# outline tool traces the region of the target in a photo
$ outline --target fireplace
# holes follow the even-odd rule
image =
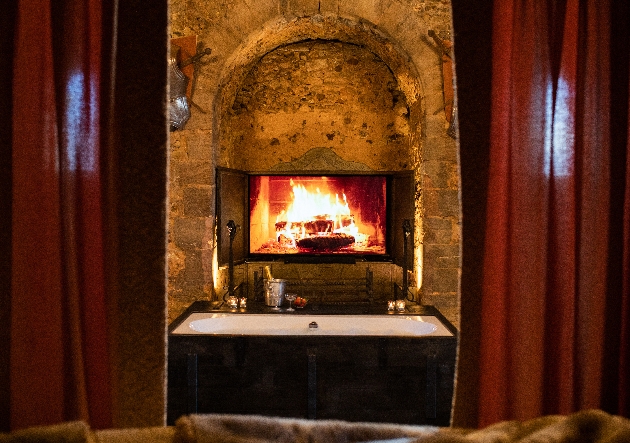
[[[387,255],[386,241],[387,229],[387,175],[342,176],[338,175],[249,175],[249,253],[251,257],[265,257],[295,254],[304,255],[315,254],[381,256]]]
[[[414,223],[414,188],[413,172],[371,173],[343,172],[249,173],[219,167],[217,171],[218,261],[221,266],[228,264],[231,250],[233,262],[278,260],[288,263],[353,263],[357,261],[385,261],[403,265],[404,256],[407,256],[407,267],[411,269],[413,264],[413,235],[405,237],[402,226]],[[230,235],[227,226],[230,221],[238,228]]]

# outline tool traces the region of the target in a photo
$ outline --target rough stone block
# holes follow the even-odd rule
[[[343,16],[351,16],[360,17],[378,26],[382,16],[382,6],[380,1],[339,1],[339,14]]]
[[[213,125],[213,115],[210,111],[213,106],[213,97],[208,94],[215,89],[204,88],[201,80],[197,85],[193,99],[196,106],[191,106],[191,116],[184,129],[191,131],[205,131],[205,133],[208,137],[208,141],[212,139],[211,132]]]
[[[426,299],[430,301],[430,305],[431,304],[442,309],[451,308],[456,308],[458,305],[458,296],[456,292],[452,292],[450,293],[436,293],[427,295]]]
[[[455,257],[459,257],[460,254],[459,245],[455,245],[451,244],[447,245],[443,244],[424,244],[424,260],[427,265],[434,264],[433,267],[441,259]]]
[[[213,157],[212,138],[212,132],[210,131],[194,130],[196,131],[189,131],[187,138],[187,149],[188,159],[195,161],[201,161],[212,162]]]
[[[460,211],[459,194],[459,190],[442,189],[437,191],[438,201],[438,210],[440,215],[447,216],[459,216]]]
[[[459,254],[454,256],[443,256],[436,259],[435,265],[436,267],[445,268],[459,268],[460,264],[460,258]]]
[[[168,262],[169,278],[172,278],[178,275],[185,267],[185,253],[181,249],[177,248],[174,243],[170,242],[168,245],[167,256]]]
[[[432,161],[447,161],[449,160],[444,152],[442,140],[435,137],[425,139],[423,147],[422,157],[423,161],[427,162]],[[439,129],[439,131],[444,131],[445,134],[446,129]]]
[[[439,292],[441,293],[450,292],[457,293],[459,286],[459,270],[456,268],[438,268],[427,274],[423,281],[423,286],[432,292]]]
[[[208,217],[212,216],[214,207],[214,195],[212,186],[204,185],[206,186],[188,186],[183,189],[183,198],[184,216],[191,217]]]
[[[175,217],[183,216],[183,194],[181,188],[171,183],[169,190],[169,196],[168,203],[169,201],[170,214],[169,221],[171,224]]]
[[[449,162],[432,160],[430,161],[424,161],[422,165],[424,178],[423,183],[426,188],[447,188],[449,183],[450,173],[453,165]]]
[[[173,179],[177,181],[180,186],[191,185],[214,185],[214,169],[212,164],[208,162],[196,161],[187,161],[174,164],[172,170]]]
[[[427,139],[424,145],[423,158],[424,161],[444,161],[456,164],[457,162],[457,146],[452,139],[449,140],[443,137],[426,138]],[[434,128],[435,133],[446,135],[446,133],[448,126],[440,125],[439,128]]]
[[[173,222],[171,235],[174,242],[177,247],[183,250],[187,253],[191,252],[202,247],[202,239],[206,230],[205,221],[203,218],[178,217]]]
[[[425,244],[429,243],[440,244],[448,244],[452,243],[453,237],[452,221],[447,218],[428,217],[423,221],[424,235],[424,240]]]
[[[288,0],[288,7],[289,11],[299,17],[304,16],[311,16],[316,14],[320,14],[320,0]],[[332,4],[337,3],[333,0],[325,0],[321,3],[327,3],[326,9],[330,9]]]
[[[451,189],[459,189],[460,177],[460,173],[459,168],[457,163],[448,163],[446,168],[447,178],[447,187]]]
[[[441,215],[438,209],[438,190],[434,189],[423,189],[422,193],[423,201],[423,208],[426,216],[430,217],[433,216],[439,216]]]
[[[324,14],[337,14],[339,11],[339,6],[340,0],[320,0],[319,3],[319,13]]]
[[[380,10],[381,18],[379,22],[379,27],[387,30],[393,36],[407,18],[414,15],[412,11],[402,2],[391,0],[384,0],[379,2],[380,4]],[[418,27],[418,23],[416,20],[416,27]]]
[[[203,288],[204,280],[204,275],[201,254],[199,250],[194,252],[189,252],[186,257],[186,267],[182,275],[185,280],[185,286],[191,286],[195,288]]]

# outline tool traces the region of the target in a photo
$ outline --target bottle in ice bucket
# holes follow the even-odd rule
[[[264,283],[265,297],[265,301],[268,306],[272,306],[275,305],[274,300],[272,300],[273,293],[272,292],[271,282],[273,278],[270,270],[269,266],[264,266]]]
[[[274,279],[271,273],[269,266],[265,266],[264,271],[265,279],[264,277],[265,293],[265,305],[274,307],[271,309],[280,309],[279,307],[283,304],[284,296],[285,280],[279,279]]]

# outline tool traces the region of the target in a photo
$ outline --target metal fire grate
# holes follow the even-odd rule
[[[302,278],[298,279],[286,279],[286,292],[291,292],[295,293],[299,296],[310,300],[317,303],[336,304],[372,304],[374,297],[373,272],[368,267],[365,278],[335,280]],[[263,271],[254,273],[254,294],[256,300],[264,300]]]

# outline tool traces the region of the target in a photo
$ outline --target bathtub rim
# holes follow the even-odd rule
[[[265,313],[213,311],[195,311],[181,316],[181,321],[174,322],[169,329],[169,335],[178,336],[196,336],[223,337],[228,336],[253,337],[392,337],[417,339],[428,338],[449,338],[457,336],[451,325],[435,314],[399,313],[377,314],[323,314],[310,312],[305,314],[271,313]],[[223,332],[202,332],[186,329],[186,324],[206,318],[205,316],[236,317],[259,317],[270,318],[291,317],[292,319],[303,318],[310,320],[316,320],[323,317],[349,317],[373,319],[389,319],[414,317],[429,318],[436,320],[425,320],[436,326],[436,330],[430,333],[420,335],[404,333],[397,334],[389,333],[378,333],[336,334],[299,332],[293,333],[256,333],[246,332],[240,333],[235,331]]]
[[[224,303],[220,301],[197,300],[192,303],[176,318],[170,323],[167,329],[167,335],[181,337],[188,336],[227,337],[231,335],[191,334],[171,334],[191,313],[228,313],[236,315],[258,314],[265,313],[277,315],[367,315],[394,316],[434,316],[453,336],[438,336],[434,335],[422,336],[398,336],[399,338],[408,339],[459,339],[459,331],[438,309],[431,305],[408,305],[407,312],[388,311],[385,305],[375,304],[357,306],[353,305],[331,306],[332,310],[314,310],[310,304],[304,309],[297,310],[293,313],[278,312],[262,304],[256,303],[248,303],[247,309],[226,309]],[[300,335],[285,335],[284,337],[300,337]],[[234,334],[233,337],[246,336],[241,334]],[[261,335],[258,337],[274,337]],[[335,336],[339,337],[353,337],[351,336]],[[325,337],[321,335],[312,337]],[[378,337],[376,336],[363,336],[367,337]],[[275,337],[283,337],[276,335]]]

